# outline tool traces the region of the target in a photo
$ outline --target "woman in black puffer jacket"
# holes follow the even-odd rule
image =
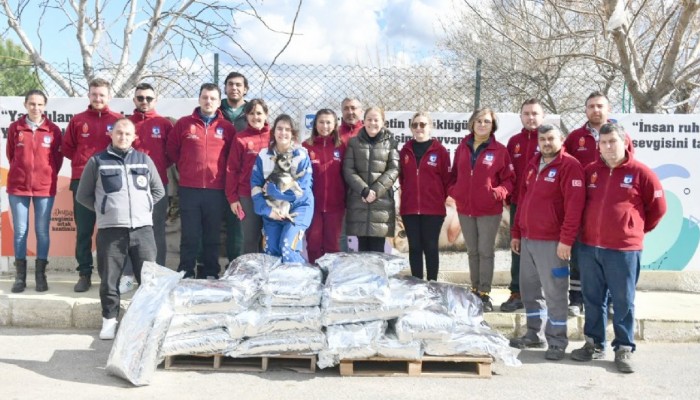
[[[357,135],[348,142],[343,165],[343,174],[348,187],[346,199],[347,210],[346,215],[346,232],[348,236],[358,236],[358,251],[384,251],[385,237],[394,237],[395,223],[395,206],[393,186],[397,179],[399,171],[399,153],[393,135],[384,126],[385,117],[383,110],[377,107],[371,107],[365,111],[364,126]]]

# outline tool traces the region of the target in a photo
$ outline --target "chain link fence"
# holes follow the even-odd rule
[[[625,108],[624,82],[620,77],[608,76],[593,64],[579,62],[536,74],[531,71],[501,73],[500,66],[485,64],[481,66],[481,80],[477,83],[475,65],[388,66],[382,67],[330,65],[231,65],[219,64],[195,70],[166,69],[159,71],[148,71],[140,81],[148,82],[155,86],[161,97],[196,97],[202,83],[214,82],[223,88],[223,81],[229,72],[237,71],[248,77],[250,89],[246,98],[262,98],[269,104],[271,117],[283,112],[299,117],[304,113],[322,108],[339,109],[341,101],[346,97],[357,97],[365,106],[376,105],[395,111],[472,112],[477,96],[480,106],[488,106],[499,112],[519,112],[521,103],[531,97],[539,98],[547,113],[560,114],[562,127],[566,132],[576,128],[585,122],[584,107],[585,99],[592,91],[599,90],[608,93],[614,112],[623,112]],[[13,75],[15,93],[4,92],[0,95],[21,95],[36,84],[36,78],[50,97],[66,97],[66,92],[38,68],[23,66],[26,73]],[[79,63],[53,66],[83,96],[88,90]],[[95,75],[109,79],[112,75],[109,70],[98,70]],[[133,88],[137,82],[123,82],[125,89]],[[18,84],[19,76],[26,76],[27,85]]]

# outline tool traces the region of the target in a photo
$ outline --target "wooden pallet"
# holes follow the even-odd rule
[[[412,360],[376,357],[365,359],[349,359],[340,361],[340,376],[418,376],[441,377],[463,377],[490,378],[493,359],[489,356],[447,356],[443,357],[425,356],[420,360]]]
[[[258,372],[265,372],[271,369],[286,369],[304,373],[314,373],[317,359],[315,355],[284,355],[272,357],[259,357],[237,358],[227,357],[221,354],[210,354],[208,355],[182,355],[166,356],[164,364],[164,369],[174,370],[207,371]]]

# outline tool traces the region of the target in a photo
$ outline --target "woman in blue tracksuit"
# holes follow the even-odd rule
[[[259,152],[251,176],[251,194],[256,214],[263,217],[263,234],[265,238],[265,252],[270,255],[282,257],[282,262],[305,262],[299,251],[304,232],[309,226],[313,217],[314,201],[312,190],[312,167],[307,151],[298,144],[298,132],[294,127],[293,119],[289,115],[283,114],[276,118],[273,124],[269,147]],[[267,177],[273,172],[277,155],[292,152],[292,166],[290,171],[302,190],[302,194],[295,194],[291,189],[282,193],[273,182],[266,183]],[[294,215],[293,221],[284,218],[266,202],[265,195],[274,199],[289,201],[291,205],[290,214]]]

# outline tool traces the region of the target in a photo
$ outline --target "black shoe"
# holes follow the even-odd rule
[[[558,361],[563,359],[565,355],[565,349],[561,347],[557,346],[549,346],[549,347],[545,353],[545,359],[549,360]]]
[[[519,309],[525,308],[522,301],[520,293],[515,292],[512,293],[507,301],[501,304],[500,311],[505,312],[513,312]]]
[[[510,339],[509,346],[515,348],[519,349],[534,348],[544,348],[547,346],[546,342],[538,339],[533,339],[527,336],[523,336],[515,339]]]
[[[488,293],[480,293],[479,295],[482,302],[483,312],[492,312],[493,310],[493,306],[491,300],[491,299]]]
[[[24,291],[26,287],[26,260],[15,260],[14,265],[15,265],[16,273],[15,280],[11,289],[11,293],[20,293]]]
[[[35,290],[38,292],[43,292],[49,289],[45,273],[48,262],[47,260],[37,259],[35,266],[35,276],[36,286]]]
[[[74,287],[74,291],[77,292],[84,292],[88,291],[91,286],[91,275],[88,274],[86,275],[81,274],[78,281]]]
[[[593,341],[587,338],[585,343],[583,347],[579,349],[576,349],[571,352],[571,357],[573,360],[586,362],[595,359],[603,359],[605,356],[605,350],[602,345],[593,343]]]
[[[192,270],[184,270],[184,269],[182,270],[178,270],[178,272],[182,272],[184,271],[184,275],[182,279],[195,279],[195,272]]]

